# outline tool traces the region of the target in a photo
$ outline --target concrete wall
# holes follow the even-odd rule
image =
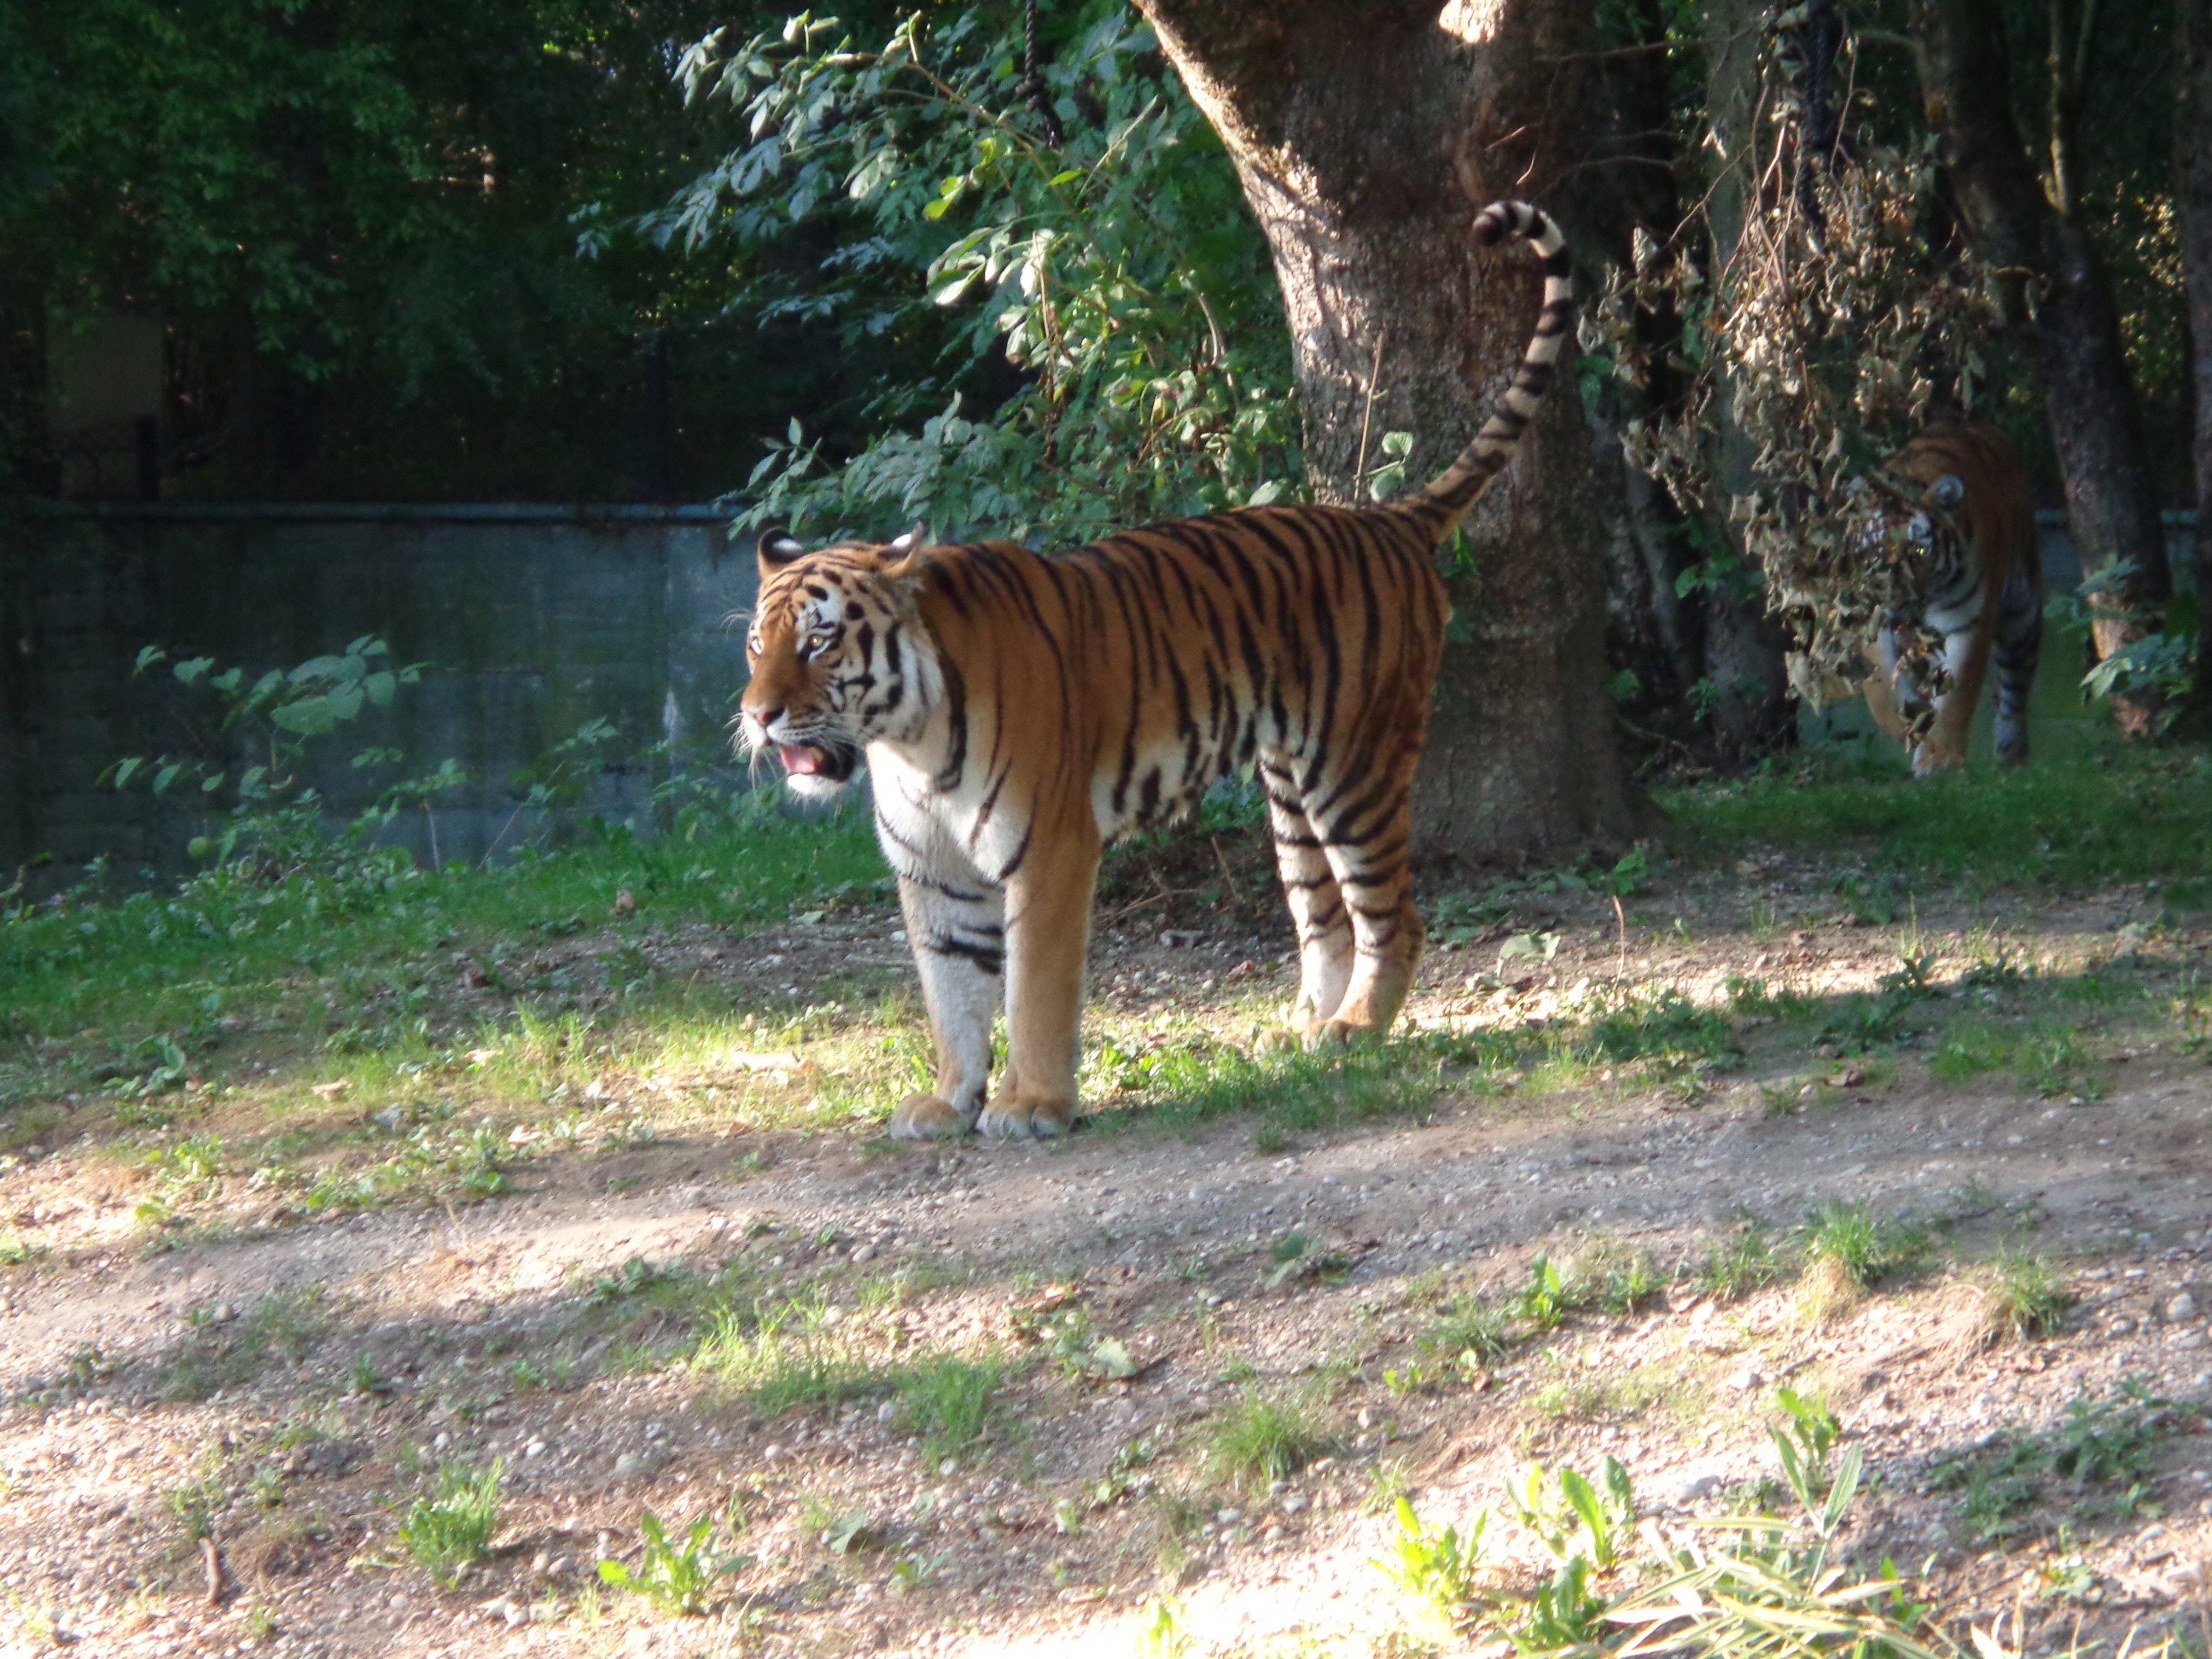
[[[131,667],[143,645],[259,672],[288,667],[369,633],[388,641],[395,661],[427,663],[421,684],[401,688],[392,707],[314,741],[311,776],[337,819],[349,819],[395,773],[354,769],[351,757],[370,745],[402,749],[415,772],[451,757],[472,775],[468,790],[443,798],[436,827],[442,857],[477,858],[507,830],[526,788],[508,778],[595,717],[618,728],[578,811],[643,819],[662,761],[639,758],[649,745],[676,738],[703,757],[726,751],[725,727],[744,678],[742,634],[725,620],[752,602],[752,554],[726,543],[723,517],[702,508],[87,506],[0,519],[0,867],[51,854],[35,884],[54,888],[101,854],[125,867],[183,868],[191,815],[98,783],[100,770],[124,755],[219,753],[235,746],[213,728],[214,699],[185,696],[164,665],[134,681]],[[393,827],[424,856],[428,841],[419,817]]]

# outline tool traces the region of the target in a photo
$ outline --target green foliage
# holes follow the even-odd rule
[[[469,1566],[483,1556],[498,1527],[503,1462],[496,1459],[487,1469],[472,1473],[461,1464],[447,1464],[439,1470],[431,1492],[414,1500],[403,1516],[398,1528],[399,1541],[408,1554],[444,1587],[452,1589]]]
[[[369,709],[390,707],[398,688],[419,681],[422,665],[389,665],[389,647],[380,640],[363,635],[337,653],[313,657],[288,671],[270,669],[252,678],[237,665],[218,672],[204,656],[173,664],[173,677],[185,690],[213,698],[217,713],[197,756],[124,758],[105,774],[117,789],[143,781],[156,797],[175,791],[213,817],[213,831],[193,838],[191,855],[239,868],[266,884],[307,872],[323,875],[364,894],[378,891],[410,863],[398,849],[374,847],[371,837],[410,805],[427,812],[434,798],[468,781],[450,760],[426,777],[395,781],[334,838],[323,831],[324,804],[299,776],[309,739],[330,734]],[[139,652],[133,677],[168,659],[167,652],[150,645]],[[356,768],[391,763],[397,753],[370,749],[354,758]]]
[[[1736,1228],[1720,1239],[1710,1243],[1698,1272],[1698,1282],[1706,1292],[1723,1300],[1731,1300],[1775,1281],[1784,1272],[1784,1264],[1777,1256],[1771,1237],[1764,1227],[1754,1222]]]
[[[1999,1328],[2022,1340],[2054,1334],[2076,1298],[2057,1267],[2043,1255],[2007,1250],[1993,1264],[1993,1279],[1988,1289],[1987,1316]]]
[[[1532,1462],[1505,1488],[1509,1509],[1514,1518],[1561,1565],[1580,1558],[1601,1571],[1612,1571],[1633,1538],[1635,1507],[1627,1474],[1617,1460],[1607,1456],[1596,1482],[1571,1468],[1560,1468],[1555,1474]]]
[[[963,1452],[983,1437],[991,1398],[1004,1382],[1004,1366],[996,1361],[946,1354],[929,1357],[906,1367],[896,1383],[904,1415],[906,1432],[921,1436],[925,1452],[932,1460]]]
[[[1309,1400],[1291,1393],[1265,1394],[1247,1390],[1239,1401],[1224,1408],[1212,1426],[1209,1456],[1226,1477],[1259,1484],[1286,1478],[1320,1454],[1330,1438]]]
[[[1776,1389],[1776,1401],[1790,1419],[1788,1431],[1770,1429],[1788,1485],[1808,1510],[1826,1499],[1841,1475],[1830,1468],[1829,1457],[1841,1435],[1840,1423],[1826,1404],[1807,1401],[1786,1387]]]
[[[1438,1310],[1426,1331],[1417,1340],[1423,1352],[1441,1356],[1470,1374],[1505,1353],[1511,1346],[1510,1311],[1479,1294],[1470,1293],[1452,1301]]]
[[[2131,1515],[2154,1502],[2152,1482],[2158,1449],[2165,1439],[2191,1426],[2190,1410],[2151,1393],[2140,1379],[2130,1376],[2106,1396],[2079,1395],[2066,1403],[2055,1423],[2038,1434],[2010,1430],[1974,1450],[1940,1461],[1929,1478],[1932,1491],[1961,1495],[1964,1518],[1979,1542],[2000,1541],[2027,1529],[2025,1513],[2046,1498],[2053,1476],[2069,1482],[2075,1493],[2075,1513],[2084,1518]]]
[[[1717,1011],[1700,1006],[1678,991],[1666,988],[1655,993],[1631,993],[1602,1006],[1571,1048],[1577,1057],[1596,1061],[1626,1062],[1650,1060],[1676,1066],[1705,1065],[1724,1068],[1740,1063],[1742,1052],[1726,1018]]]
[[[1373,1564],[1409,1594],[1423,1602],[1449,1627],[1455,1629],[1464,1621],[1478,1595],[1477,1577],[1488,1512],[1480,1513],[1464,1540],[1454,1526],[1433,1528],[1421,1522],[1408,1498],[1400,1497],[1395,1508],[1398,1527],[1391,1556],[1376,1559]]]
[[[1803,1240],[1806,1254],[1814,1261],[1831,1263],[1840,1276],[1859,1289],[1869,1288],[1888,1276],[1923,1259],[1929,1243],[1924,1233],[1893,1218],[1878,1216],[1865,1201],[1831,1200],[1817,1206],[1804,1225]]]
[[[13,6],[0,20],[0,332],[55,349],[82,322],[119,310],[161,319],[170,335],[166,436],[198,464],[171,475],[185,491],[217,499],[611,499],[643,482],[636,410],[640,333],[658,330],[681,341],[678,425],[742,371],[748,397],[798,402],[774,343],[717,324],[726,297],[645,248],[587,263],[574,258],[578,202],[627,216],[665,195],[696,134],[665,82],[666,42],[693,24],[678,0],[646,0],[613,10],[577,0],[441,9],[362,0],[333,10],[296,1],[208,0],[182,10],[149,0],[89,0],[68,10]],[[0,382],[0,480],[15,460],[41,489],[40,411],[16,401],[43,397],[43,377],[14,349]],[[751,434],[717,420],[715,474],[742,465]]]
[[[1539,1254],[1530,1264],[1530,1282],[1508,1303],[1513,1313],[1537,1333],[1556,1328],[1576,1304],[1575,1292],[1557,1263],[1547,1254]]]
[[[1186,1627],[1181,1602],[1173,1596],[1157,1598],[1151,1605],[1139,1628],[1134,1649],[1141,1659],[1189,1659],[1195,1650],[1195,1641]]]
[[[887,390],[881,414],[899,423],[841,466],[794,422],[750,479],[740,531],[774,522],[886,536],[921,522],[939,532],[1077,540],[1133,523],[1274,497],[1295,474],[1288,370],[1267,257],[1217,140],[1172,77],[1160,73],[1151,33],[1120,7],[1091,7],[1045,71],[1066,132],[1064,144],[1048,142],[1015,88],[1020,60],[1012,12],[917,10],[872,46],[835,20],[806,15],[745,40],[720,30],[687,52],[678,71],[690,100],[728,106],[748,138],[643,224],[655,240],[756,251],[818,223],[845,245],[821,284],[790,299],[793,311],[836,319],[856,354],[950,316],[957,325],[943,373]],[[1004,389],[1000,363],[1019,370],[1027,383],[1000,408],[968,406]]]
[[[753,1559],[748,1554],[720,1553],[713,1547],[717,1523],[712,1512],[702,1512],[680,1536],[672,1538],[657,1516],[648,1509],[641,1516],[639,1560],[635,1568],[616,1559],[599,1560],[597,1570],[601,1583],[648,1597],[663,1613],[687,1616],[702,1616],[708,1610],[716,1580],[741,1571]]]

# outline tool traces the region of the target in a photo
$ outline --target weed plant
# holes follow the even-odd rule
[[[947,1354],[931,1357],[908,1365],[897,1380],[897,1393],[908,1432],[921,1436],[926,1455],[932,1460],[962,1453],[983,1438],[991,1399],[1004,1382],[1004,1368],[1000,1362]]]
[[[1911,1596],[1909,1584],[1886,1565],[1876,1577],[1850,1572],[1838,1545],[1859,1488],[1860,1461],[1855,1447],[1834,1460],[1832,1422],[1799,1410],[1775,1437],[1796,1510],[1785,1516],[1769,1510],[1710,1520],[1675,1535],[1636,1528],[1636,1505],[1625,1472],[1610,1461],[1596,1479],[1533,1464],[1508,1487],[1506,1512],[1553,1563],[1533,1584],[1521,1572],[1485,1573],[1480,1558],[1490,1516],[1480,1514],[1466,1530],[1426,1525],[1409,1501],[1398,1503],[1395,1547],[1375,1564],[1447,1627],[1449,1640],[1522,1654],[1601,1653],[1622,1648],[1705,1656],[1802,1655],[1844,1650],[1905,1659],[1963,1659],[1962,1650],[1934,1623],[1932,1604]]]
[[[1785,1263],[1778,1255],[1773,1240],[1765,1227],[1755,1222],[1747,1222],[1707,1245],[1705,1258],[1697,1271],[1697,1283],[1705,1292],[1723,1301],[1732,1301],[1776,1281],[1785,1272]]]
[[[1285,1479],[1322,1454],[1330,1439],[1310,1400],[1293,1392],[1263,1393],[1248,1389],[1240,1400],[1223,1411],[1213,1425],[1209,1454],[1215,1467],[1228,1480],[1256,1485]]]
[[[1930,1243],[1925,1233],[1893,1218],[1879,1217],[1864,1200],[1829,1200],[1818,1206],[1806,1222],[1802,1240],[1808,1257],[1815,1266],[1827,1266],[1854,1290],[1866,1290],[1924,1258]]]
[[[2152,1393],[2139,1378],[2130,1376],[2106,1396],[2077,1395],[2063,1407],[2057,1421],[2039,1433],[2007,1430],[1989,1444],[1938,1462],[1930,1479],[1931,1490],[1960,1495],[1963,1518],[1978,1542],[1997,1542],[2029,1529],[2027,1513],[2050,1495],[2054,1480],[2071,1485],[2075,1516],[2086,1520],[2128,1516],[2155,1504],[2153,1476],[2159,1448],[2166,1439],[2192,1426],[2197,1414]]]
[[[447,1464],[440,1469],[431,1492],[413,1501],[398,1525],[398,1539],[410,1557],[427,1570],[441,1585],[450,1589],[471,1565],[483,1557],[499,1524],[503,1463],[496,1459],[488,1468],[473,1473],[460,1464]]]
[[[2054,1334],[2076,1299],[2057,1267],[2046,1257],[2036,1254],[2006,1251],[1991,1264],[1991,1279],[1986,1290],[1985,1317],[1994,1328],[2022,1341]]]
[[[747,1554],[721,1553],[714,1547],[715,1519],[711,1512],[701,1513],[683,1534],[672,1536],[652,1510],[641,1513],[637,1565],[633,1567],[618,1559],[600,1559],[597,1571],[601,1583],[645,1596],[666,1614],[699,1616],[708,1611],[717,1581],[742,1571],[753,1559]]]

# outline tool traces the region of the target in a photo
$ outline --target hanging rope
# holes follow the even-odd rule
[[[1066,137],[1042,75],[1038,32],[1038,0],[1025,0],[1024,73],[1013,90],[1028,101],[1039,118],[1048,143],[1057,149],[1064,144]]]

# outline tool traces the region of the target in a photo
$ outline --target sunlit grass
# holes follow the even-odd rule
[[[1731,857],[1752,842],[1798,851],[1827,860],[1873,846],[1881,861],[1948,878],[1971,874],[1996,884],[2048,883],[2083,885],[2118,879],[2159,878],[2174,902],[2203,904],[2212,898],[2212,757],[2201,749],[2117,745],[2099,752],[2014,768],[1980,766],[1928,778],[1912,778],[1896,767],[1816,758],[1781,768],[1771,777],[1656,793],[1676,824],[1670,839],[1680,851],[1699,859]]]

